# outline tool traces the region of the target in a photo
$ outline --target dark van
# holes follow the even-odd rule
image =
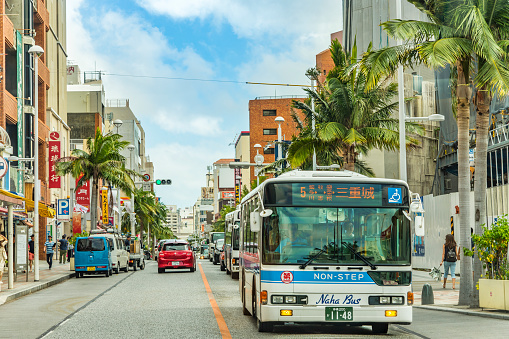
[[[95,237],[79,237],[76,239],[75,252],[75,266],[76,278],[83,277],[84,274],[105,274],[108,278],[112,273],[111,255],[112,247],[107,238],[94,236]]]

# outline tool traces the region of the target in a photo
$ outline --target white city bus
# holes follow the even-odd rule
[[[411,233],[410,194],[406,183],[399,180],[370,178],[348,171],[292,171],[273,179],[267,179],[241,201],[240,250],[240,276],[239,283],[244,315],[252,314],[256,318],[259,331],[271,331],[274,325],[282,325],[286,323],[340,323],[354,325],[371,325],[374,333],[384,333],[388,332],[388,324],[411,324],[413,297],[411,285]]]
[[[240,214],[240,210],[236,210],[225,215],[225,267],[226,273],[231,275],[232,279],[238,279],[239,275],[239,234]]]

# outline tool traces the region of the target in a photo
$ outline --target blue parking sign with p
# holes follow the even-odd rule
[[[70,199],[58,199],[57,204],[57,218],[60,219],[69,219],[70,211]]]

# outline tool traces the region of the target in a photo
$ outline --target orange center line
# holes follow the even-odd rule
[[[202,268],[201,263],[198,264],[200,271],[205,287],[208,297],[216,319],[219,329],[223,339],[231,339],[232,337],[230,333],[227,325],[222,315],[218,305],[213,295],[205,274]]]

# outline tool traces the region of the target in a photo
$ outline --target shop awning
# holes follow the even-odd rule
[[[33,211],[34,207],[34,201],[20,196],[8,191],[1,189],[0,190],[0,195],[3,195],[11,198],[20,200],[25,201],[25,204],[27,211]],[[39,215],[43,217],[53,218],[55,216],[56,212],[54,209],[40,202],[39,203]]]

